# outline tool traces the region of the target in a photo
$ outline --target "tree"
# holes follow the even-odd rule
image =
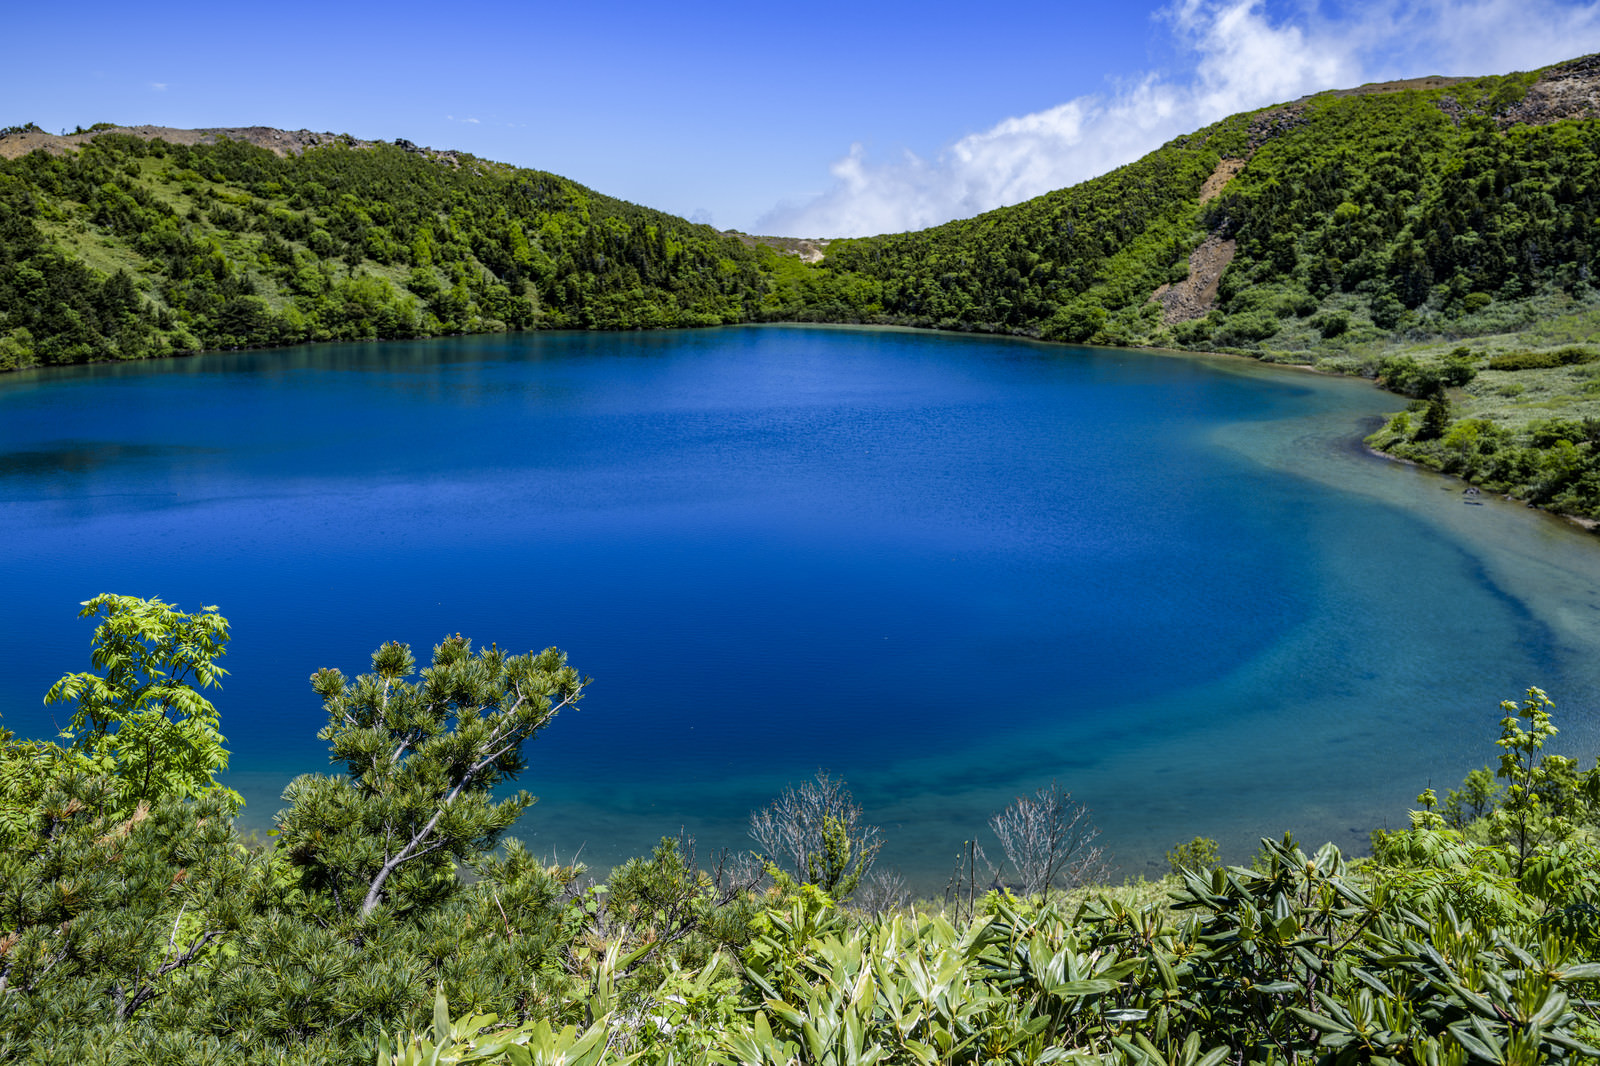
[[[1441,392],[1436,394],[1429,400],[1416,436],[1416,440],[1436,440],[1442,438],[1449,429],[1452,413],[1452,406],[1448,398]]]
[[[161,600],[104,593],[82,604],[81,617],[101,617],[94,634],[91,662],[102,674],[84,672],[65,675],[46,692],[45,703],[76,702],[77,708],[63,737],[97,771],[117,779],[120,810],[125,811],[171,796],[187,798],[218,790],[238,803],[237,795],[217,784],[214,777],[229,764],[216,708],[194,688],[217,686],[225,671],[215,663],[226,651],[229,623],[210,606],[190,615]]]
[[[622,945],[616,970],[624,977],[647,967],[663,974],[672,969],[701,966],[723,948],[736,958],[752,936],[752,921],[759,906],[749,892],[764,876],[748,855],[736,859],[725,851],[717,854],[709,870],[699,868],[694,837],[682,832],[678,837],[663,837],[649,858],[634,857],[611,871],[607,890],[593,908],[592,935]]]
[[[771,805],[751,815],[750,835],[760,845],[761,857],[800,880],[814,885],[838,900],[850,895],[870,869],[882,845],[878,827],[861,824],[862,810],[842,781],[820,770],[813,781],[787,788]]]
[[[1561,756],[1538,756],[1545,743],[1557,733],[1550,710],[1554,705],[1540,688],[1530,686],[1521,705],[1511,700],[1502,701],[1501,737],[1495,742],[1502,749],[1496,775],[1506,782],[1500,807],[1491,814],[1491,824],[1512,850],[1517,877],[1521,876],[1532,853],[1544,839],[1562,839],[1571,833],[1572,824],[1550,809],[1540,787],[1555,774],[1569,775],[1572,761]]]
[[[21,840],[34,830],[39,818],[39,801],[63,770],[79,761],[58,745],[47,741],[16,740],[12,732],[0,725],[0,854],[16,848]]]
[[[471,642],[457,634],[434,647],[432,663],[415,683],[407,680],[416,666],[408,645],[387,642],[372,655],[373,672],[350,682],[336,669],[321,669],[310,678],[328,713],[328,725],[319,733],[348,772],[340,776],[306,775],[294,780],[284,794],[291,806],[279,816],[280,841],[307,888],[329,892],[336,912],[366,919],[385,899],[415,907],[455,888],[454,863],[486,853],[534,800],[525,790],[497,803],[491,797],[496,786],[514,779],[526,766],[521,747],[562,709],[577,704],[587,683],[555,648],[509,657],[493,645],[472,653]]]
[[[1100,832],[1091,822],[1089,808],[1072,802],[1071,795],[1054,782],[1031,797],[1019,797],[1012,805],[991,818],[990,824],[1001,844],[1026,896],[1045,895],[1055,886],[1069,888],[1103,878],[1108,870],[1103,849],[1094,843]]]
[[[119,811],[119,781],[91,773],[68,758],[46,767],[21,830],[6,832],[0,855],[0,906],[6,932],[0,939],[0,1001],[5,1004],[6,1025],[0,1038],[0,1057],[9,1060],[8,1039],[34,1042],[30,1052],[98,1026],[102,1035],[122,1026],[180,981],[183,972],[214,955],[216,942],[245,919],[249,902],[242,888],[251,859],[238,844],[232,828],[232,802],[217,790],[193,800],[170,795],[127,814]],[[12,755],[10,744],[0,751],[0,764]]]

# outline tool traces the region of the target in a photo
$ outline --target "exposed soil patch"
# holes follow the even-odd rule
[[[1213,173],[1203,184],[1199,194],[1199,203],[1205,203],[1218,195],[1226,184],[1244,168],[1246,161],[1242,159],[1223,159]]]
[[[1212,234],[1189,256],[1189,277],[1175,284],[1162,284],[1150,298],[1163,306],[1162,323],[1169,325],[1201,318],[1214,308],[1221,275],[1232,261],[1236,251],[1236,241]]]

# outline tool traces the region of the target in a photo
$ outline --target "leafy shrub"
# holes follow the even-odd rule
[[[1423,366],[1412,356],[1396,356],[1384,360],[1380,365],[1380,383],[1389,390],[1415,398],[1429,398],[1439,393],[1443,386],[1443,378],[1435,368]]]
[[[1516,371],[1532,369],[1544,369],[1585,364],[1596,361],[1600,355],[1589,349],[1577,346],[1571,346],[1547,352],[1519,351],[1493,357],[1489,360],[1488,369],[1500,371]]]
[[[1317,327],[1323,339],[1332,339],[1342,335],[1348,330],[1350,322],[1348,314],[1344,312],[1330,312],[1314,318],[1312,324]]]
[[[1380,329],[1391,330],[1396,328],[1405,312],[1405,305],[1390,293],[1384,293],[1373,298],[1370,304],[1370,314],[1373,321]]]
[[[1229,316],[1218,336],[1226,343],[1255,342],[1269,337],[1279,331],[1280,324],[1276,315],[1268,310],[1257,310]]]
[[[1185,870],[1207,872],[1219,865],[1219,850],[1217,840],[1196,835],[1190,842],[1174,845],[1166,854],[1166,859],[1172,872],[1181,876]]]

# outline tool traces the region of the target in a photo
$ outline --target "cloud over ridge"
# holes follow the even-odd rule
[[[1176,136],[1233,114],[1327,89],[1429,74],[1489,74],[1542,66],[1594,48],[1600,40],[1600,0],[1576,4],[1550,0],[1392,0],[1363,6],[1358,14],[1339,19],[1299,7],[1288,17],[1273,19],[1264,0],[1177,0],[1158,15],[1192,66],[1178,77],[1151,71],[1100,93],[1078,97],[1039,112],[1009,118],[955,141],[930,159],[908,152],[893,160],[872,160],[859,142],[831,165],[832,187],[806,204],[777,206],[758,221],[758,231],[799,236],[855,236],[918,229],[1013,204],[1097,175],[1134,160]]]

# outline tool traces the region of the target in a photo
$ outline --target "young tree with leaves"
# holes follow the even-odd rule
[[[230,624],[211,606],[190,614],[160,600],[107,593],[84,602],[79,617],[97,617],[91,660],[98,673],[84,672],[65,674],[46,694],[45,703],[71,702],[77,705],[64,737],[92,770],[117,780],[119,809],[126,812],[167,797],[189,798],[218,790],[237,803],[239,796],[216,783],[215,775],[227,768],[228,758],[216,708],[197,689],[216,686],[227,672],[215,663],[226,651]]]
[[[1552,809],[1540,787],[1554,775],[1571,776],[1572,761],[1561,756],[1540,756],[1541,748],[1558,732],[1550,715],[1554,704],[1540,688],[1530,686],[1521,705],[1511,700],[1502,701],[1501,737],[1495,742],[1502,749],[1496,776],[1505,781],[1504,798],[1490,820],[1497,835],[1504,839],[1514,855],[1516,876],[1520,877],[1531,855],[1543,840],[1559,840],[1571,834],[1572,824]]]

